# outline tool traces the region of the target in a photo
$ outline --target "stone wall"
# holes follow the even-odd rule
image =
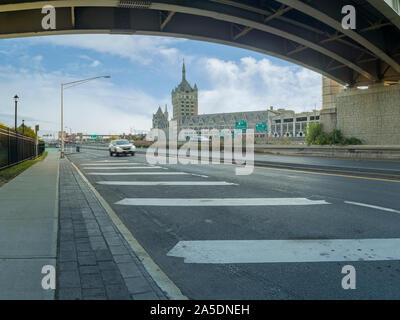
[[[375,85],[366,90],[349,89],[335,95],[335,102],[337,117],[337,128],[347,137],[353,136],[361,139],[364,144],[373,145],[400,145],[400,85],[391,86]]]

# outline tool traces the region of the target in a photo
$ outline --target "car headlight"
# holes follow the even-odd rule
[[[122,150],[120,147],[116,147],[117,152],[118,151],[122,151]]]
[[[136,147],[132,145],[131,148],[131,150],[136,150]]]

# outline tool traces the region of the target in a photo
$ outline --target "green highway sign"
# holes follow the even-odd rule
[[[246,131],[247,129],[247,121],[245,120],[243,120],[239,122],[236,122],[235,127],[235,129],[240,130]]]
[[[256,124],[256,132],[267,132],[268,125],[266,124],[268,123],[263,122],[262,123]]]
[[[99,137],[96,135],[91,135],[91,139],[97,139]]]

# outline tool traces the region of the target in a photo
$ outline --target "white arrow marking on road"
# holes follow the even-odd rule
[[[154,181],[156,182],[148,181],[101,181],[97,184],[105,185],[128,186],[233,186],[237,186],[238,184],[226,182],[206,181],[196,182],[198,181]]]
[[[188,175],[188,173],[182,172],[110,172],[106,173],[102,172],[90,172],[92,173],[87,173],[87,175],[91,175],[108,176],[121,176],[140,175]]]
[[[184,258],[184,263],[223,264],[258,263],[293,263],[316,262],[364,261],[373,261],[400,260],[400,239],[352,239],[350,240],[255,240],[233,241],[180,241],[172,250],[168,252],[168,256]]]
[[[323,200],[311,200],[304,198],[242,198],[244,199],[236,198],[229,199],[225,198],[218,199],[212,198],[199,198],[193,199],[187,198],[181,199],[159,198],[127,198],[115,203],[120,205],[141,206],[191,206],[189,207],[198,206],[204,207],[207,206],[294,206],[317,205],[321,205],[330,204]]]
[[[82,169],[87,170],[125,170],[142,169],[164,169],[164,168],[157,166],[151,166],[153,167],[147,166],[137,166],[135,167],[94,167],[85,167]]]

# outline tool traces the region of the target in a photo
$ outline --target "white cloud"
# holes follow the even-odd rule
[[[168,61],[175,60],[180,53],[178,49],[171,47],[171,45],[187,41],[183,39],[149,36],[114,35],[70,35],[54,36],[31,38],[30,41],[33,45],[42,43],[51,44],[58,46],[62,46],[93,50],[100,53],[104,53],[129,59],[133,62],[148,65],[156,59],[161,59]]]
[[[89,133],[104,134],[129,132],[131,127],[137,130],[148,130],[151,126],[151,117],[158,104],[168,103],[168,96],[160,101],[141,91],[137,91],[119,86],[115,86],[110,80],[98,80],[79,86],[64,91],[64,123],[74,131]],[[27,125],[32,126],[37,123],[41,125],[41,129],[53,132],[58,132],[60,125],[60,81],[69,81],[68,77],[55,73],[41,73],[37,72],[21,73],[15,68],[8,66],[0,66],[0,101],[2,101],[0,116],[0,122],[13,126],[14,120],[14,105],[12,97],[17,93],[20,97],[18,112],[19,124],[24,118]]]
[[[205,58],[200,62],[204,69],[205,75],[208,79],[210,84],[210,89],[204,90],[200,88],[199,97],[199,113],[206,113],[246,111],[266,109],[270,106],[293,109],[300,112],[305,111],[310,111],[315,108],[315,103],[319,108],[321,104],[321,76],[315,72],[296,66],[283,66],[274,64],[267,58],[259,60],[249,57],[241,59],[238,63],[231,61],[224,61],[213,58]]]
[[[97,60],[96,60],[92,62],[90,66],[92,67],[96,67],[102,64],[101,63],[101,62]]]

